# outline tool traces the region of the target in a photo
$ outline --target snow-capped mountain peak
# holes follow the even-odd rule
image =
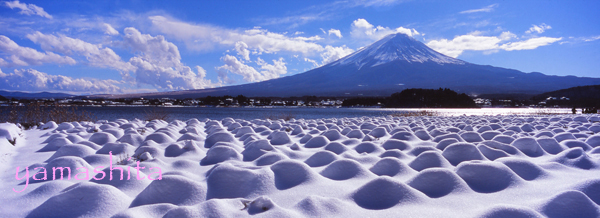
[[[399,33],[391,34],[372,44],[360,50],[337,61],[331,63],[331,65],[341,65],[356,64],[359,68],[366,67],[372,67],[397,60],[413,63],[417,62],[422,63],[431,61],[440,64],[465,64],[465,62],[442,54],[428,47],[421,42],[405,34]]]

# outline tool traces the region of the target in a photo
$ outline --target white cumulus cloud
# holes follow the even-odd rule
[[[534,33],[541,33],[545,32],[545,30],[551,29],[551,26],[548,25],[544,23],[540,24],[542,25],[532,25],[532,27],[526,31],[527,34]]]
[[[377,26],[372,25],[365,19],[360,18],[356,20],[351,24],[351,36],[355,38],[363,39],[378,40],[390,34],[397,33],[402,33],[411,36],[420,35],[420,33],[414,29],[410,29],[402,27],[399,27],[395,29],[391,29],[387,27]]]
[[[76,62],[72,57],[62,56],[52,52],[46,52],[42,53],[32,48],[19,46],[18,44],[6,36],[0,35],[0,49],[6,56],[6,60],[0,61],[1,66],[9,67],[14,66],[19,66],[40,65],[45,63],[64,64],[74,65]]]
[[[236,50],[238,55],[244,58],[244,60],[250,60],[249,54],[250,56],[250,52],[248,49],[248,45],[245,43],[241,41],[235,43],[235,50]]]
[[[117,93],[122,91],[118,86],[120,82],[113,80],[86,79],[78,78],[72,78],[67,76],[57,75],[51,75],[32,69],[20,69],[8,74],[0,72],[0,87],[11,90],[28,91],[57,91],[83,93]]]
[[[324,65],[330,63],[348,55],[354,52],[354,50],[345,46],[335,47],[328,45],[325,47],[325,51],[321,54],[322,60],[323,58],[322,65]]]
[[[249,49],[255,49],[260,52],[273,53],[281,51],[293,52],[305,54],[309,54],[322,51],[324,47],[313,42],[322,39],[318,36],[308,37],[289,37],[283,34],[275,33],[259,28],[244,30],[235,30],[223,28],[205,24],[192,24],[174,20],[161,16],[151,16],[150,19],[154,27],[164,34],[177,39],[184,41],[189,49],[202,51],[214,49],[217,45],[235,46],[235,43],[240,41],[245,43]]]
[[[551,44],[562,39],[563,38],[541,37],[532,38],[521,41],[510,41],[517,38],[516,35],[507,31],[502,33],[498,36],[483,36],[478,32],[474,32],[469,34],[457,36],[451,40],[446,39],[432,40],[426,43],[426,45],[441,53],[451,57],[459,57],[465,50],[480,51],[484,51],[486,55],[499,50],[511,51],[516,50],[527,50]]]
[[[505,50],[507,51],[520,50],[528,50],[535,49],[539,47],[548,45],[561,40],[563,38],[541,37],[536,37],[538,38],[533,38],[522,41],[508,43],[501,46],[500,47]]]
[[[258,82],[271,79],[277,78],[281,75],[287,73],[287,68],[283,58],[279,58],[278,60],[273,60],[273,64],[269,64],[260,58],[258,58],[256,62],[260,67],[261,71],[260,72],[251,66],[245,64],[240,61],[235,57],[230,55],[226,55],[220,59],[225,64],[216,68],[217,71],[221,80],[228,83],[234,82],[228,77],[228,73],[238,74],[242,76],[244,81],[249,82]]]
[[[181,62],[181,57],[178,48],[173,43],[169,42],[161,35],[153,36],[147,34],[143,34],[133,27],[129,27],[124,30],[124,41],[138,55],[130,59],[129,63],[135,67],[134,75],[127,79],[132,80],[136,83],[148,84],[162,90],[176,90],[199,89],[220,86],[216,84],[205,78],[206,74],[205,70],[198,66],[196,68],[197,73]]]
[[[463,51],[467,50],[471,50],[480,51],[498,49],[498,44],[503,40],[498,37],[494,36],[463,35],[458,36],[451,40],[446,39],[434,40],[429,41],[426,45],[435,50],[441,53],[454,58],[458,57]]]
[[[50,19],[54,18],[51,15],[44,11],[44,9],[40,7],[33,4],[20,3],[18,0],[16,1],[9,1],[5,2],[6,6],[12,9],[16,9],[15,8],[20,10],[19,14],[32,15],[36,15]]]
[[[107,23],[103,23],[102,26],[105,32],[104,33],[108,35],[119,35],[119,32],[115,29],[109,24]]]
[[[304,61],[311,63],[312,63],[314,67],[318,67],[321,66],[318,62],[312,59],[308,58],[304,58]]]
[[[328,31],[328,35],[332,35],[332,34],[338,37],[338,38],[342,38],[342,35],[340,30],[335,29],[331,29]]]
[[[85,56],[90,65],[97,67],[106,67],[118,70],[122,72],[126,72],[134,70],[132,65],[123,61],[122,61],[120,56],[117,55],[112,49],[89,43],[79,39],[72,38],[62,35],[54,36],[56,35],[47,35],[37,31],[35,33],[26,35],[26,37],[35,43],[40,45],[43,50],[56,52],[71,55],[75,53]]]

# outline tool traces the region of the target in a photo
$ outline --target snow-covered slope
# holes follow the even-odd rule
[[[433,62],[439,64],[465,64],[466,62],[446,56],[428,47],[424,44],[405,34],[399,33],[391,34],[376,42],[358,51],[330,64],[331,66],[342,65],[352,65],[359,66],[359,69],[363,67],[372,67],[394,61],[405,61],[411,63],[416,63]]]

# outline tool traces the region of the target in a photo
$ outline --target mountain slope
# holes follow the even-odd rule
[[[256,83],[210,89],[157,93],[139,94],[134,96],[155,97],[179,97],[177,98],[231,95],[260,96],[280,96],[278,97],[311,95],[324,96],[387,96],[407,88],[448,88],[469,94],[513,93],[536,94],[554,90],[578,86],[600,84],[600,78],[585,78],[570,76],[549,76],[539,73],[525,73],[515,70],[496,67],[472,64],[464,61],[449,57],[435,51],[424,44],[404,34],[397,33],[389,35],[378,41],[356,52],[338,60],[318,68],[300,74]]]

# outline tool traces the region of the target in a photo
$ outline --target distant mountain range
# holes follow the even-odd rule
[[[275,97],[304,96],[308,95],[325,96],[388,96],[393,93],[409,88],[449,88],[458,92],[471,95],[486,94],[505,94],[509,93],[533,95],[555,90],[563,89],[577,86],[594,85],[600,84],[600,78],[590,78],[570,76],[551,76],[536,72],[526,73],[516,70],[490,66],[473,64],[441,54],[405,34],[398,33],[389,35],[370,45],[343,58],[318,68],[303,73],[256,83],[208,89],[121,95],[103,95],[99,97],[159,97],[192,98],[210,96],[236,95]]]
[[[26,92],[10,91],[6,91],[0,90],[0,96],[4,96],[6,98],[11,99],[9,98],[24,99],[33,99],[38,98],[36,99],[47,98],[61,98],[59,99],[73,97],[74,95],[62,93],[52,93],[48,92],[30,93]]]

